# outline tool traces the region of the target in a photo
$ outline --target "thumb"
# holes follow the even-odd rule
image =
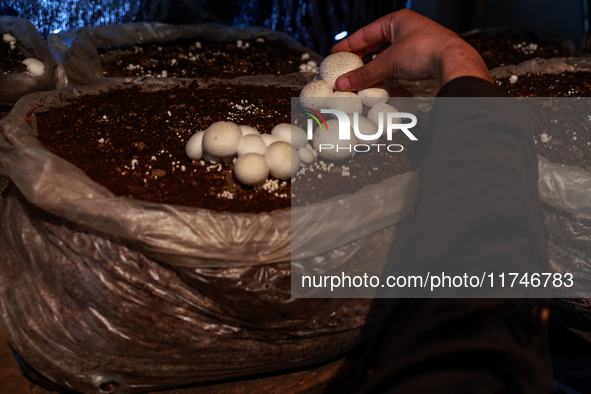
[[[361,67],[351,71],[339,77],[335,82],[336,89],[340,91],[355,91],[364,89],[372,85],[389,77],[387,64],[378,57],[376,59]]]

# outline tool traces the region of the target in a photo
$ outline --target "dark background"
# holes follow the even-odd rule
[[[570,38],[578,48],[588,24],[588,4],[590,0],[273,0],[33,0],[0,0],[0,14],[18,16],[31,20],[44,36],[66,30],[74,30],[78,27],[137,21],[158,21],[172,23],[218,22],[242,27],[259,26],[286,32],[324,56],[335,42],[334,36],[341,31],[352,32],[383,15],[405,7],[413,9],[437,21],[459,33],[479,27],[494,26],[525,27]]]

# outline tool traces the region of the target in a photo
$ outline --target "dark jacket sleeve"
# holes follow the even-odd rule
[[[400,271],[411,273],[442,270],[453,272],[548,272],[546,256],[546,239],[537,187],[537,160],[529,123],[524,108],[489,82],[474,77],[463,77],[451,81],[441,89],[430,116],[427,149],[421,169],[418,192],[408,240],[401,258],[393,262]],[[552,382],[547,345],[547,301],[543,299],[471,298],[423,299],[396,299],[363,364],[361,392],[423,393],[539,393],[550,392]],[[507,97],[502,99],[478,99],[487,97]],[[498,297],[507,296],[499,290]],[[441,100],[445,97],[459,98]]]

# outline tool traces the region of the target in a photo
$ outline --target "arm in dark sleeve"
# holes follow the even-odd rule
[[[527,118],[518,104],[512,98],[489,100],[475,98],[454,104],[454,99],[435,101],[430,118],[430,141],[421,170],[411,232],[400,261],[396,261],[402,272],[490,272],[494,270],[517,272],[546,272],[546,239],[537,187],[537,159]],[[552,382],[546,340],[546,300],[518,299],[435,299],[397,299],[369,351],[364,367],[362,392],[416,393],[420,392],[449,393],[481,392],[500,393],[510,392],[529,393],[549,392]],[[451,81],[441,89],[438,97],[501,97],[505,94],[492,84],[477,78],[463,77]]]
[[[477,78],[465,77],[454,80],[442,88],[432,110],[429,123],[428,147],[421,169],[416,205],[415,227],[402,264],[450,269],[457,268],[459,273],[471,268],[475,273],[490,272],[496,269],[503,272],[519,271],[546,272],[545,235],[537,186],[538,180],[536,151],[534,147],[529,112],[515,97],[485,97],[503,94],[496,86]]]

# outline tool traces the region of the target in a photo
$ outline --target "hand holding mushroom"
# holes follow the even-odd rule
[[[326,108],[337,109],[354,118],[360,133],[370,136],[374,134],[379,124],[383,124],[383,113],[399,111],[388,102],[390,94],[384,81],[391,78],[416,79],[434,78],[442,85],[459,76],[473,76],[491,81],[490,73],[476,50],[451,31],[425,17],[408,10],[402,10],[383,17],[356,32],[333,47],[332,54],[326,57],[319,66],[319,73],[315,79],[304,87],[300,93],[300,105],[319,111]],[[199,132],[189,140],[186,149],[188,157],[193,160],[203,159],[212,163],[222,161],[226,163],[234,162],[234,172],[238,181],[246,185],[258,185],[265,181],[269,175],[279,179],[287,180],[295,176],[300,165],[306,166],[313,162],[317,156],[329,160],[346,160],[354,154],[352,150],[339,149],[338,126],[334,124],[326,130],[316,129],[313,136],[313,148],[308,144],[306,131],[291,124],[281,124],[275,127],[271,134],[260,134],[250,127],[237,125],[230,122],[216,122],[203,132]],[[364,66],[361,56],[385,43],[387,45],[375,59]],[[320,145],[334,146],[336,149],[319,149]],[[329,119],[326,125],[337,122]]]
[[[337,90],[346,91],[360,90],[388,78],[397,78],[413,80],[434,78],[441,86],[459,76],[472,76],[491,81],[490,74],[484,62],[476,50],[454,33],[433,21],[410,10],[402,10],[387,15],[364,27],[335,45],[332,49],[332,53],[351,52],[361,56],[383,44],[387,46],[373,61],[342,76],[335,83]]]

